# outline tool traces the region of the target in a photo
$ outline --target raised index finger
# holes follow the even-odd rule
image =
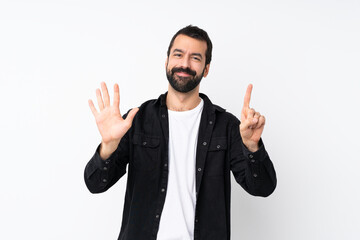
[[[247,88],[246,93],[244,99],[244,103],[243,107],[245,108],[249,108],[250,101],[251,97],[251,94],[253,86],[252,84],[249,84]]]

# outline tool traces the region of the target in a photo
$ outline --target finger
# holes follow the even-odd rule
[[[259,120],[260,116],[261,116],[259,112],[255,112],[255,110],[253,109],[250,110],[254,110],[254,114],[252,118],[253,119],[250,119],[252,124],[251,124],[250,128],[253,129],[257,128],[257,127],[259,124]]]
[[[249,121],[249,124],[255,124],[253,123],[252,122],[255,114],[255,110],[253,109],[243,108],[243,110],[241,116],[241,122]],[[247,127],[248,129],[248,126]]]
[[[243,129],[252,129],[256,128],[257,125],[259,121],[259,117],[260,117],[259,113],[256,113],[254,109],[249,109],[248,112],[246,119],[243,119],[244,124],[243,125]]]
[[[246,93],[244,99],[244,103],[243,107],[245,108],[249,108],[250,101],[251,97],[251,94],[253,86],[252,84],[249,84],[247,88]]]
[[[133,120],[135,116],[139,109],[140,108],[133,108],[129,113],[126,118],[125,121],[127,121],[130,126],[131,126]]]
[[[251,129],[255,129],[256,128],[259,121],[259,119],[257,118],[252,118],[250,121],[251,123],[249,127]]]
[[[256,111],[252,108],[250,109],[248,109],[247,112],[247,118],[254,118]]]
[[[101,82],[101,87],[103,94],[104,101],[105,107],[110,106],[110,99],[107,87],[105,83],[106,82]]]
[[[89,99],[88,102],[90,108],[94,116],[95,117],[96,117],[98,113],[92,101],[92,100]]]
[[[101,89],[96,89],[96,93],[99,109],[101,112],[104,108],[104,105],[100,90]]]
[[[252,119],[246,119],[246,120],[241,122],[240,127],[240,131],[243,131],[248,129],[252,129],[252,127],[254,124],[252,121]]]
[[[114,87],[114,96],[113,105],[119,108],[120,100],[119,88],[118,84],[115,84]]]
[[[256,117],[257,121],[256,124],[252,127],[255,129],[257,129],[262,127],[263,124],[264,126],[265,120],[264,116],[263,116],[259,114],[260,115],[255,114],[254,120]]]
[[[257,123],[261,115],[259,112],[255,112],[254,117],[254,119],[258,120],[257,121]]]
[[[266,121],[264,116],[260,116],[258,124],[257,123],[257,128],[260,128],[264,126]]]

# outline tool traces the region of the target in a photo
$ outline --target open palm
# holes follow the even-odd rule
[[[121,138],[124,136],[131,126],[133,119],[135,115],[139,108],[135,108],[130,111],[126,119],[123,119],[119,109],[120,99],[119,92],[119,88],[117,84],[114,85],[114,96],[113,105],[110,105],[110,99],[106,84],[103,82],[101,83],[102,95],[100,89],[97,89],[96,92],[97,100],[100,111],[97,111],[92,101],[93,100],[89,100],[89,105],[92,112],[95,118],[98,129],[102,137],[102,143],[120,142]]]

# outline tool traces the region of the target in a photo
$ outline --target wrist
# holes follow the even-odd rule
[[[101,144],[99,154],[100,152],[100,157],[104,160],[108,159],[111,155],[117,148],[120,142],[120,140],[114,140],[116,141],[107,142],[103,142],[102,140]]]
[[[259,146],[258,142],[254,143],[255,142],[244,142],[246,141],[243,142],[247,149],[252,152],[255,152],[259,150]]]

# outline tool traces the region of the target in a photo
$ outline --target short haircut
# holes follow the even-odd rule
[[[174,41],[177,36],[181,34],[196,39],[203,41],[205,41],[207,45],[205,60],[205,65],[209,64],[211,62],[212,54],[212,43],[207,33],[207,32],[202,29],[201,29],[196,26],[189,25],[181,29],[175,34],[171,40],[170,44],[168,48],[167,55],[169,58],[171,48],[172,48]]]

